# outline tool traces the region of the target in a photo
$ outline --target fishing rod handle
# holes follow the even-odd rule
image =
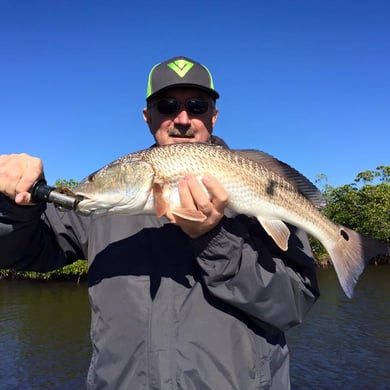
[[[31,194],[31,202],[34,203],[46,202],[50,202],[49,196],[52,191],[56,188],[48,185],[47,184],[46,180],[42,178],[43,179],[38,179],[33,185],[30,192]]]
[[[56,188],[48,185],[45,179],[38,179],[33,185],[31,191],[31,202],[34,203],[47,202],[51,202],[55,204],[55,206],[68,210],[73,210],[77,207],[78,200],[77,198],[57,192]]]

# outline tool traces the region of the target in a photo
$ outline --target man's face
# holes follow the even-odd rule
[[[143,111],[143,115],[146,122],[158,145],[161,146],[169,144],[184,142],[209,142],[212,130],[217,119],[218,111],[212,98],[200,89],[194,88],[173,88],[164,92],[150,102],[147,107]]]

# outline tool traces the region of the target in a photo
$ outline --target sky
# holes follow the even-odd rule
[[[219,115],[214,134],[221,136],[232,149],[253,148],[265,151],[294,167],[314,182],[319,175],[326,175],[328,185],[337,186],[352,183],[359,172],[390,164],[390,2],[386,0],[232,0],[165,1],[67,0],[0,0],[0,153],[27,153],[43,159],[47,182],[52,185],[58,179],[79,181],[95,170],[125,154],[149,147],[154,142],[142,116],[145,100],[147,78],[152,65],[178,55],[187,56],[206,65],[213,75],[215,87],[222,97],[218,100]]]

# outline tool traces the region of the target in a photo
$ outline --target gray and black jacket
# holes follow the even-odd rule
[[[92,311],[91,332],[93,351],[87,382],[87,389],[172,390],[225,390],[290,389],[288,350],[283,332],[301,322],[319,295],[315,274],[315,267],[306,234],[292,226],[288,252],[281,252],[255,220],[243,215],[233,217],[226,214],[219,225],[207,234],[197,239],[190,239],[176,226],[168,223],[165,219],[151,216],[103,215],[81,216],[73,212],[60,212],[50,204],[27,207],[17,206],[0,193],[0,268],[47,271],[69,264],[80,258],[87,258],[89,262],[88,283]]]

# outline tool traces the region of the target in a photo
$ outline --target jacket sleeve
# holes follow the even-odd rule
[[[194,248],[198,263],[203,271],[203,278],[210,293],[214,296],[237,308],[248,316],[265,331],[272,333],[283,331],[301,322],[318,297],[319,293],[315,270],[315,265],[309,243],[306,234],[301,230],[290,226],[291,232],[288,251],[284,252],[279,249],[265,232],[257,221],[244,215],[233,218],[224,217],[220,225],[207,234],[193,241]]]
[[[85,258],[86,248],[86,235],[79,217],[72,212],[58,212],[52,204],[41,204],[34,206],[19,206],[0,193],[0,268],[28,271],[48,272],[54,269],[60,268],[77,260]]]

